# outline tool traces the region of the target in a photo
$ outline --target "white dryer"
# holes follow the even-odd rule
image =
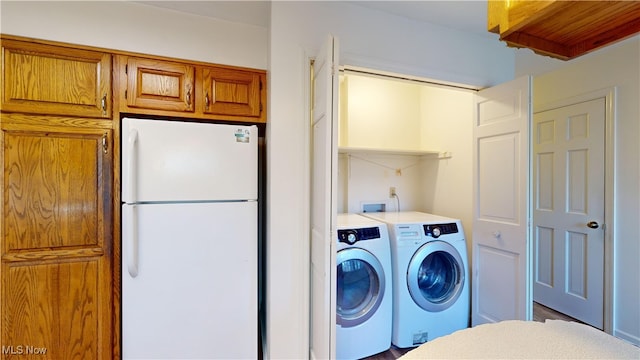
[[[470,296],[466,242],[462,226],[460,220],[419,212],[384,212],[362,214],[375,220],[384,222],[388,225],[390,234],[393,274],[393,312],[392,343],[399,348],[413,347],[469,326],[470,308]]]
[[[388,232],[386,224],[366,218],[356,214],[337,214],[337,248],[336,262],[337,266],[336,329],[336,358],[341,359],[355,359],[370,356],[388,350],[391,344],[392,298],[391,256]]]

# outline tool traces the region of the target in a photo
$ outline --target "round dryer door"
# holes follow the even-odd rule
[[[464,284],[464,265],[458,251],[449,243],[442,241],[432,241],[425,244],[416,251],[411,260],[407,272],[407,283],[411,296],[416,304],[425,310],[432,312],[442,311],[453,305],[462,292]]]
[[[347,248],[338,252],[336,260],[337,266],[337,323],[344,327],[350,327],[358,325],[369,319],[376,311],[380,305],[384,293],[385,279],[383,267],[377,258],[366,250],[358,248]]]

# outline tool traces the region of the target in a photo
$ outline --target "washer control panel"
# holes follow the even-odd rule
[[[424,231],[425,236],[430,236],[434,238],[437,238],[442,235],[453,234],[458,233],[458,228],[456,223],[445,223],[443,224],[439,224],[423,225]]]
[[[420,244],[424,242],[422,235],[422,230],[419,224],[398,224],[394,226],[395,236],[397,240],[396,246],[399,247],[410,246],[414,246]]]
[[[379,227],[371,227],[369,228],[345,229],[338,230],[338,241],[346,243],[352,245],[358,241],[374,239],[380,239],[380,231]]]

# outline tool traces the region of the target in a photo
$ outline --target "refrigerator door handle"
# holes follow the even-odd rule
[[[128,151],[129,153],[127,165],[128,181],[126,185],[128,190],[128,199],[124,199],[125,203],[131,204],[135,203],[137,198],[137,152],[138,132],[135,128],[129,131],[128,140]]]
[[[126,236],[128,243],[128,251],[127,266],[129,274],[133,279],[138,276],[138,245],[137,206],[135,203],[137,200],[137,151],[138,131],[135,129],[130,129],[127,142],[129,155],[127,163],[128,181],[126,185],[128,192],[128,198],[123,200],[130,205],[127,213],[129,226]]]
[[[128,233],[124,235],[127,240],[127,267],[129,275],[133,278],[137,277],[139,271],[138,264],[138,236],[137,205],[134,204],[124,207],[128,209],[124,215],[128,217],[125,221],[129,224],[128,229]]]

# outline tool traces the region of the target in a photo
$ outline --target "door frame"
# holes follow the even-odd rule
[[[614,245],[615,240],[613,222],[614,218],[614,210],[615,158],[616,101],[617,87],[610,87],[538,105],[533,103],[533,114],[601,98],[605,98],[605,155],[605,166],[604,219],[604,255],[603,322],[603,331],[612,335],[613,325]],[[535,88],[532,94],[532,99],[535,99]]]

